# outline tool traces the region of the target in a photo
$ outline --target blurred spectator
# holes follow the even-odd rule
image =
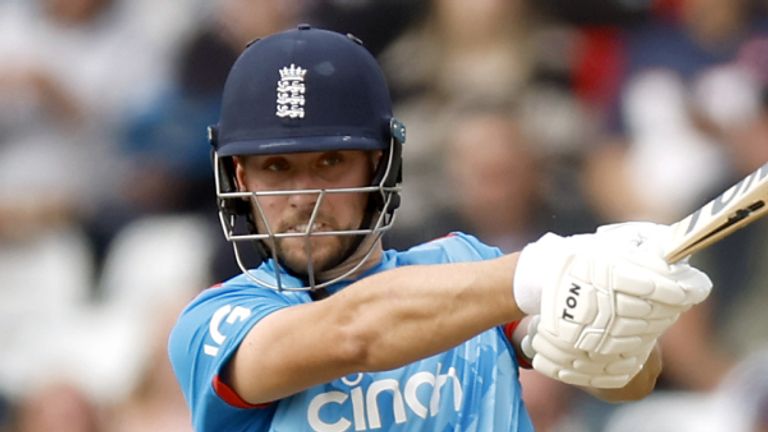
[[[100,285],[103,292],[103,299],[98,309],[76,321],[89,336],[87,340],[75,339],[69,341],[90,363],[83,361],[84,365],[80,370],[81,384],[102,401],[111,404],[133,395],[145,384],[146,374],[156,372],[158,346],[167,340],[168,321],[179,313],[178,305],[192,297],[211,284],[210,263],[214,250],[209,221],[199,216],[175,214],[141,218],[126,226],[115,239],[106,259]]]
[[[765,46],[768,39],[768,23],[763,15],[753,13],[754,4],[746,0],[723,2],[703,0],[682,0],[667,3],[664,13],[646,23],[626,28],[612,48],[622,64],[621,93],[617,94],[615,111],[618,121],[610,132],[618,132],[620,145],[607,145],[593,155],[586,177],[595,209],[607,220],[648,219],[663,223],[677,220],[768,160],[763,111],[760,107],[761,86],[765,84]],[[754,284],[763,269],[758,260],[765,256],[765,240],[759,226],[749,228],[694,258],[712,277],[717,287],[709,300],[684,316],[662,339],[665,366],[662,386],[703,391],[713,389],[736,360],[762,341],[768,324],[755,325],[756,309],[766,301],[756,294]],[[693,366],[691,358],[702,359]]]
[[[707,303],[699,306],[684,317],[663,339],[665,350],[665,375],[670,382],[685,388],[706,389],[714,387],[736,359],[742,358],[757,348],[768,343],[768,322],[763,317],[762,309],[768,302],[762,281],[767,277],[763,263],[768,259],[768,228],[759,223],[737,232],[693,258],[709,273],[716,287]],[[709,116],[708,130],[723,146],[724,180],[711,188],[701,201],[714,197],[768,161],[768,105],[761,101],[760,96],[767,81],[760,78],[761,70],[755,68],[749,57],[741,56],[739,61],[720,67],[709,73],[706,97],[713,100],[703,105],[703,109],[721,112]],[[685,360],[693,356],[701,356],[706,359],[693,367]],[[760,54],[764,59],[768,51],[761,49]]]
[[[170,59],[166,57],[169,41],[161,41],[147,29],[136,5],[140,3],[121,0],[40,0],[33,2],[9,2],[2,5],[0,33],[0,63],[3,67],[0,78],[0,122],[3,126],[3,151],[0,161],[7,163],[26,161],[25,157],[45,163],[41,172],[53,172],[56,177],[47,177],[55,191],[62,190],[64,197],[73,197],[75,207],[93,203],[93,199],[110,195],[114,177],[114,129],[126,114],[140,106],[164,84]],[[26,180],[35,177],[17,172],[12,184],[24,186]],[[185,21],[183,13],[177,13],[176,27]],[[165,29],[165,38],[174,40]]]
[[[519,115],[508,109],[488,105],[483,108],[460,110],[453,120],[445,145],[445,163],[447,170],[447,189],[452,191],[452,207],[458,214],[466,230],[475,234],[483,241],[496,246],[507,252],[517,250],[549,230],[564,234],[589,228],[593,223],[588,214],[579,214],[561,206],[561,202],[551,202],[552,189],[559,187],[555,178],[556,159],[544,151],[528,132]]]
[[[768,430],[768,422],[766,416],[768,408],[768,350],[764,346],[737,364],[735,368],[725,376],[721,383],[711,392],[704,394],[669,392],[656,393],[645,400],[619,408],[606,426],[605,432],[716,432],[724,431],[737,432],[763,432]]]
[[[215,30],[230,47],[235,49],[238,55],[245,45],[255,39],[273,33],[285,30],[296,25],[298,18],[303,15],[305,0],[216,0],[214,11]]]
[[[452,108],[467,103],[502,100],[511,101],[521,93],[531,77],[534,68],[533,33],[534,26],[524,1],[483,0],[468,7],[464,2],[453,0],[431,0],[424,19],[415,24],[382,53],[380,58],[395,100],[395,113],[408,126],[408,143],[404,148],[404,176],[409,179],[404,186],[403,197],[404,204],[398,222],[401,227],[417,227],[423,224],[426,216],[424,209],[444,207],[448,199],[442,167],[445,151],[443,130],[449,127],[452,120],[448,114]]]
[[[139,382],[125,400],[118,402],[108,413],[104,430],[110,432],[157,431],[168,432],[181,432],[192,431],[191,418],[167,357],[167,341],[171,328],[182,308],[192,297],[185,295],[181,295],[163,302],[154,308],[157,312],[151,330],[147,335],[146,341],[149,345],[150,354],[144,365],[144,370]]]
[[[211,218],[215,217],[215,197],[209,147],[205,128],[218,122],[221,92],[229,68],[247,43],[258,37],[295,26],[303,12],[303,2],[299,0],[217,0],[211,7],[212,11],[181,47],[174,73],[175,81],[166,91],[159,93],[147,108],[127,121],[121,148],[121,157],[129,168],[122,183],[119,187],[120,197],[101,210],[91,223],[92,235],[102,256],[106,253],[111,239],[127,222],[144,215],[177,212],[199,212]],[[216,273],[227,277],[233,275],[236,267],[228,250],[216,265]]]
[[[485,243],[495,245],[508,253],[517,250],[541,234],[541,227],[537,226],[542,219],[538,214],[541,207],[543,183],[539,161],[520,131],[520,127],[512,118],[499,113],[471,114],[458,120],[451,142],[446,146],[448,175],[456,200],[455,205],[461,216],[470,226],[467,231],[475,233]]]
[[[414,26],[383,53],[381,59],[395,97],[399,100],[412,96],[427,95],[441,101],[494,97],[514,95],[526,82],[531,73],[532,65],[529,35],[531,29],[524,1],[483,0],[468,8],[463,2],[455,0],[432,0],[424,22]]]
[[[428,0],[389,0],[385,2],[374,0],[315,0],[308,3],[308,22],[315,26],[332,30],[343,33],[350,33],[361,39],[367,49],[376,57],[410,25],[422,18],[425,12]]]
[[[665,14],[626,29],[612,47],[623,67],[612,69],[619,74],[620,93],[616,94],[614,111],[621,140],[626,142],[626,147],[607,147],[595,156],[592,175],[595,204],[609,220],[640,218],[671,222],[698,203],[702,195],[724,179],[725,170],[722,146],[718,136],[713,134],[708,125],[729,121],[742,115],[744,93],[733,93],[723,86],[722,68],[735,60],[740,49],[768,35],[768,23],[761,15],[752,13],[752,3],[748,0],[739,0],[726,2],[706,0],[681,0],[673,3],[676,7],[665,9]],[[600,180],[609,177],[617,178],[626,189],[618,195],[613,186]]]
[[[768,159],[755,152],[757,146],[734,158],[734,151],[728,149],[729,135],[736,133],[735,125],[754,122],[759,90],[754,76],[735,64],[740,52],[765,40],[768,29],[760,16],[752,14],[749,1],[722,2],[702,0],[681,0],[656,18],[624,30],[610,53],[618,56],[623,69],[615,114],[625,146],[610,145],[603,148],[592,157],[586,177],[596,209],[608,220],[645,219],[668,222],[678,219],[735,180],[747,174],[742,167],[736,170],[742,174],[728,174],[737,159],[751,158],[754,164]],[[730,366],[731,359],[740,357],[728,348],[733,342],[730,336],[714,340],[715,328],[724,328],[724,313],[744,289],[741,281],[748,271],[731,248],[728,254],[719,256],[719,263],[703,264],[718,285],[729,288],[717,290],[708,302],[687,314],[663,338],[665,370],[663,375],[664,383],[678,388],[705,390],[713,388]],[[739,250],[750,249],[736,235],[723,244],[741,244]],[[690,358],[703,359],[695,365],[690,365]],[[705,254],[717,254],[720,246]],[[614,72],[622,70],[610,66]]]
[[[172,25],[167,25],[158,33],[144,21],[140,2],[119,0],[40,0],[35,2],[5,2],[0,7],[0,142],[0,179],[5,186],[0,197],[0,219],[6,235],[14,235],[22,225],[31,231],[41,227],[76,224],[103,201],[111,199],[120,178],[119,164],[115,157],[116,130],[124,116],[146,103],[148,97],[164,85],[170,60],[167,49],[184,29],[185,14],[177,11]],[[149,22],[156,23],[157,9]]]
[[[26,396],[18,409],[15,430],[19,432],[46,432],[50,431],[73,432],[96,432],[102,430],[100,426],[100,414],[98,410],[78,388],[65,382],[58,382],[54,381]]]
[[[768,228],[764,222],[758,222],[737,232],[695,257],[706,269],[719,289],[715,289],[709,306],[708,326],[698,332],[702,339],[714,334],[717,346],[732,358],[742,358],[756,349],[768,343],[768,321],[762,310],[768,302],[764,281],[768,275],[764,264],[768,258]],[[768,162],[768,100],[762,99],[768,85],[766,64],[756,64],[754,56],[764,59],[768,57],[768,44],[762,42],[762,48],[745,50],[737,63],[730,65],[731,81],[727,88],[730,93],[748,95],[752,97],[741,99],[742,115],[729,121],[710,125],[723,143],[727,173],[725,180],[711,191],[710,195],[714,196]]]
[[[94,281],[93,255],[81,228],[83,219],[100,201],[109,198],[120,175],[115,155],[115,129],[125,116],[163,85],[169,61],[166,51],[185,27],[187,9],[173,12],[176,19],[160,28],[156,20],[167,20],[162,6],[153,10],[152,19],[144,20],[144,1],[106,0],[40,0],[0,2],[0,184],[0,310],[2,355],[0,359],[0,388],[15,402],[53,379],[62,379],[78,387],[82,383],[69,379],[80,372],[77,367],[99,361],[78,351],[81,342],[96,330],[80,326],[79,320],[90,311]],[[83,373],[82,382],[90,377]]]
[[[87,307],[89,292],[92,282],[90,268],[90,254],[84,239],[75,232],[58,226],[39,226],[19,238],[0,235],[0,314],[0,343],[4,349],[0,359],[0,392],[6,393],[13,399],[23,396],[26,391],[60,372],[63,367],[60,362],[62,354],[58,349],[72,322]],[[21,225],[10,224],[18,230]]]
[[[4,395],[0,394],[0,431],[5,432],[9,432],[11,426],[12,416],[12,407],[7,399]]]

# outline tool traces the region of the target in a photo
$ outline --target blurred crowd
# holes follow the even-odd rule
[[[164,352],[168,331],[184,304],[204,288],[239,272],[218,225],[206,125],[217,122],[220,93],[229,68],[248,41],[304,22],[358,36],[381,62],[390,84],[397,116],[409,127],[404,152],[404,200],[395,229],[386,235],[386,246],[403,249],[454,230],[464,230],[510,253],[549,231],[567,235],[626,220],[675,221],[768,161],[768,0],[137,0],[0,0],[0,353],[0,431],[190,431],[192,425]],[[643,402],[613,406],[529,371],[522,371],[524,397],[538,431],[768,431],[768,242],[768,223],[758,222],[693,258],[714,280],[713,296],[681,319],[661,340],[665,367],[657,391]]]

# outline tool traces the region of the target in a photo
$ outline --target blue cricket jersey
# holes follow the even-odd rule
[[[168,354],[192,415],[193,426],[199,431],[370,431],[532,431],[533,427],[522,401],[515,353],[501,327],[490,329],[449,350],[393,370],[352,374],[262,406],[249,406],[218,378],[223,367],[253,326],[269,314],[280,309],[312,301],[307,292],[278,291],[258,286],[243,274],[202,293],[182,313],[170,337]],[[500,250],[486,246],[473,237],[460,233],[421,245],[404,252],[385,251],[381,263],[362,276],[403,266],[485,260],[500,256]],[[268,260],[256,270],[260,278],[274,281],[274,264]],[[301,286],[302,282],[287,274],[281,274],[281,282],[286,286]],[[344,282],[328,288],[332,294],[351,282]]]

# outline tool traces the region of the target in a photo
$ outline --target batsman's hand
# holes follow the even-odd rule
[[[528,322],[527,331],[520,344],[520,349],[525,357],[530,360],[534,368],[545,375],[570,384],[580,386],[606,389],[624,387],[643,367],[653,349],[653,343],[647,353],[645,347],[632,352],[607,355],[603,355],[572,347],[552,344],[549,339],[537,336],[541,315],[536,315]]]
[[[706,298],[711,289],[711,282],[705,274],[686,263],[667,265],[661,257],[661,248],[669,229],[661,224],[628,223],[600,228],[597,233],[563,238],[552,233],[525,247],[519,258],[515,278],[515,296],[522,311],[528,314],[541,314],[540,320],[530,344],[534,351],[533,367],[543,373],[567,383],[602,388],[617,388],[626,385],[644,364],[658,337],[687,309]],[[541,296],[537,305],[536,293]]]

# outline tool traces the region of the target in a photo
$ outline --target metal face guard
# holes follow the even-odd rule
[[[390,210],[394,203],[394,198],[401,190],[400,185],[384,186],[392,165],[393,156],[390,150],[386,170],[378,184],[370,186],[342,188],[283,190],[251,192],[236,192],[224,190],[223,184],[234,185],[232,179],[222,180],[221,175],[227,172],[221,168],[222,161],[215,152],[214,157],[214,168],[217,197],[219,204],[219,219],[226,240],[232,243],[237,265],[246,276],[258,285],[277,290],[296,291],[310,291],[326,287],[343,279],[359,269],[370,257],[383,233],[390,229],[395,219],[394,212]],[[368,228],[330,231],[313,231],[314,225],[320,207],[327,195],[342,193],[379,193],[383,204],[381,210],[372,219]],[[324,236],[374,236],[363,256],[353,267],[339,276],[321,283],[317,283],[312,261],[312,251],[311,238]],[[266,215],[259,201],[259,197],[286,196],[295,194],[316,194],[317,199],[306,228],[303,232],[295,232],[275,233],[266,219]],[[306,253],[309,258],[307,265],[308,285],[300,287],[284,287],[281,280],[282,266],[278,258],[277,247],[278,238],[305,238]],[[244,264],[239,246],[242,242],[263,242],[269,246],[270,256],[275,264],[275,283],[260,278]],[[245,232],[242,228],[238,228],[238,219],[245,219],[249,216],[243,212],[231,210],[238,205],[226,205],[232,200],[242,201],[247,200],[252,203],[253,217],[257,217],[263,222],[267,233],[258,233],[253,231]]]

